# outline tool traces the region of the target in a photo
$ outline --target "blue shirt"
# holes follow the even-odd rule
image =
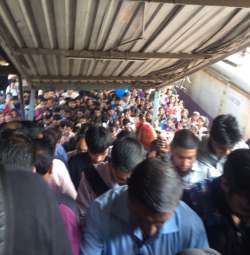
[[[156,255],[172,255],[186,248],[208,248],[207,237],[202,222],[196,213],[183,202],[180,202],[171,218],[163,224],[157,235],[144,241],[142,231],[138,228],[133,228],[129,218],[127,186],[114,189],[109,191],[95,200],[90,209],[88,214],[81,244],[81,255]]]
[[[63,146],[61,145],[63,144],[58,144],[57,142],[55,152],[55,158],[62,160],[65,164],[66,166],[68,163],[68,156]]]

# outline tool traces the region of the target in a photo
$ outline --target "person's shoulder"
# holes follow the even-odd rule
[[[122,209],[120,208],[123,208],[125,203],[125,198],[127,190],[126,186],[114,188],[95,199],[91,206],[90,211],[95,215],[99,217],[105,218],[107,221],[115,215],[119,215],[120,214]]]
[[[112,207],[117,200],[117,198],[126,192],[127,192],[127,186],[121,186],[112,189],[106,192],[102,195],[95,199],[95,203],[101,208],[103,209],[106,208],[112,208]]]
[[[199,215],[190,207],[185,202],[181,201],[180,201],[178,206],[176,209],[176,215],[178,218],[179,228],[186,229],[193,229],[203,225],[202,221]]]
[[[233,150],[242,149],[249,149],[249,145],[243,140],[242,140],[237,143],[235,145],[233,149]]]
[[[183,219],[185,219],[189,218],[190,219],[189,217],[196,217],[198,216],[193,209],[192,210],[190,206],[183,201],[180,201],[176,209],[176,212],[180,217],[182,219],[185,220],[183,222],[186,222],[186,220]]]
[[[184,192],[185,194],[189,194],[192,198],[193,196],[195,200],[200,198],[201,197],[205,197],[209,194],[210,194],[213,189],[214,189],[215,183],[216,183],[218,178],[209,178],[193,184],[190,188],[185,190]]]
[[[19,195],[26,194],[29,196],[37,196],[43,194],[43,196],[52,197],[54,197],[48,185],[42,178],[39,174],[26,171],[20,171],[16,170],[14,171],[10,171],[5,173],[7,179],[10,187],[14,190],[19,190]]]
[[[27,183],[38,183],[42,185],[42,186],[46,184],[45,183],[41,177],[41,176],[35,173],[28,171],[18,171],[18,167],[16,170],[12,171],[7,171],[6,170],[5,175],[9,180],[17,182],[22,182],[23,180]]]
[[[64,162],[60,159],[54,158],[53,161],[53,169],[57,169],[55,168],[59,169],[57,168],[61,169],[64,168],[62,169],[66,168],[66,166]]]
[[[70,158],[69,161],[69,163],[81,161],[87,161],[91,160],[89,158],[89,154],[86,152],[80,152],[82,153],[78,153]]]

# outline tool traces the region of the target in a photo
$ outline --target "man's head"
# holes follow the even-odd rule
[[[206,249],[186,249],[176,254],[177,255],[220,255],[220,253],[212,249],[208,248]]]
[[[143,147],[135,138],[129,137],[125,137],[116,141],[112,149],[111,156],[111,164],[112,174],[115,181],[121,185],[122,185],[126,184],[127,180],[136,166],[144,159],[144,151]]]
[[[68,107],[72,109],[75,109],[76,107],[76,101],[72,99],[71,98],[68,102]]]
[[[61,134],[62,136],[60,129],[58,128],[51,128],[53,127],[49,128],[43,131],[43,135],[44,139],[48,142],[53,149],[54,152],[56,148],[56,144],[59,143],[59,142],[61,138]]]
[[[200,117],[200,113],[196,111],[194,111],[191,116],[191,119],[194,121],[198,121],[199,117]]]
[[[153,119],[153,116],[151,112],[149,111],[148,111],[145,116],[147,122],[151,123]]]
[[[94,113],[94,117],[97,118],[101,117],[102,113],[101,114],[101,109],[97,107],[96,109],[95,107]]]
[[[235,117],[229,114],[224,114],[226,115],[220,115],[214,119],[210,132],[209,143],[212,150],[219,158],[226,156],[231,152],[233,148],[241,139],[242,138],[238,123]]]
[[[34,163],[34,145],[32,139],[25,135],[19,132],[17,132],[10,130],[6,130],[1,134],[0,145],[0,163],[4,168],[6,170],[16,170],[33,171]]]
[[[139,227],[143,231],[144,238],[148,238],[150,236],[154,236],[160,229],[163,224],[170,218],[176,207],[182,195],[182,186],[180,178],[170,163],[167,163],[159,159],[146,159],[136,167],[128,181],[128,194],[129,208],[132,222],[135,227]]]
[[[90,156],[93,163],[96,163],[104,161],[107,156],[108,148],[112,143],[112,135],[109,131],[109,130],[101,126],[90,126],[86,133],[86,142],[88,149],[89,156]]]
[[[231,209],[233,214],[234,214],[243,220],[250,223],[250,184],[249,186],[250,180],[250,149],[239,149],[234,151],[228,156],[224,166],[224,172],[221,184],[225,194],[228,204]]]
[[[44,179],[46,182],[52,173],[52,167],[54,156],[54,151],[52,146],[44,139],[37,139],[35,142],[35,164],[36,172],[41,175]]]
[[[181,176],[184,176],[189,173],[189,170],[191,170],[193,162],[196,160],[197,152],[199,144],[199,140],[190,130],[186,129],[183,129],[176,132],[174,137],[171,143],[171,153],[172,161],[174,166]]]

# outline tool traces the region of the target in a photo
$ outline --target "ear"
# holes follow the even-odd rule
[[[109,161],[108,166],[111,171],[111,172],[115,171],[115,170],[111,162],[110,163]]]
[[[36,173],[36,167],[34,165],[32,168],[32,173]]]
[[[52,174],[53,162],[50,166],[48,171],[47,174],[51,175]]]

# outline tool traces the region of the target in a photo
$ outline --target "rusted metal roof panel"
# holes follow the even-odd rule
[[[30,84],[38,84],[42,81],[52,84],[62,81],[71,82],[72,77],[83,83],[88,81],[88,77],[96,77],[97,81],[105,82],[107,78],[119,77],[120,83],[123,76],[135,81],[144,76],[153,86],[179,79],[186,75],[206,65],[222,58],[250,44],[250,8],[173,4],[162,1],[149,2],[143,1],[113,0],[1,0],[0,5],[0,44],[20,73],[27,79]],[[153,58],[148,53],[176,53],[176,57]],[[93,58],[83,54],[78,57],[69,55],[75,51],[86,51],[96,52]],[[140,57],[131,59],[127,53],[140,53]],[[200,58],[188,58],[183,53],[195,55],[200,54]],[[105,59],[100,52],[108,52],[112,58]],[[118,59],[112,57],[112,52],[122,52]],[[33,49],[43,49],[37,53]]]

